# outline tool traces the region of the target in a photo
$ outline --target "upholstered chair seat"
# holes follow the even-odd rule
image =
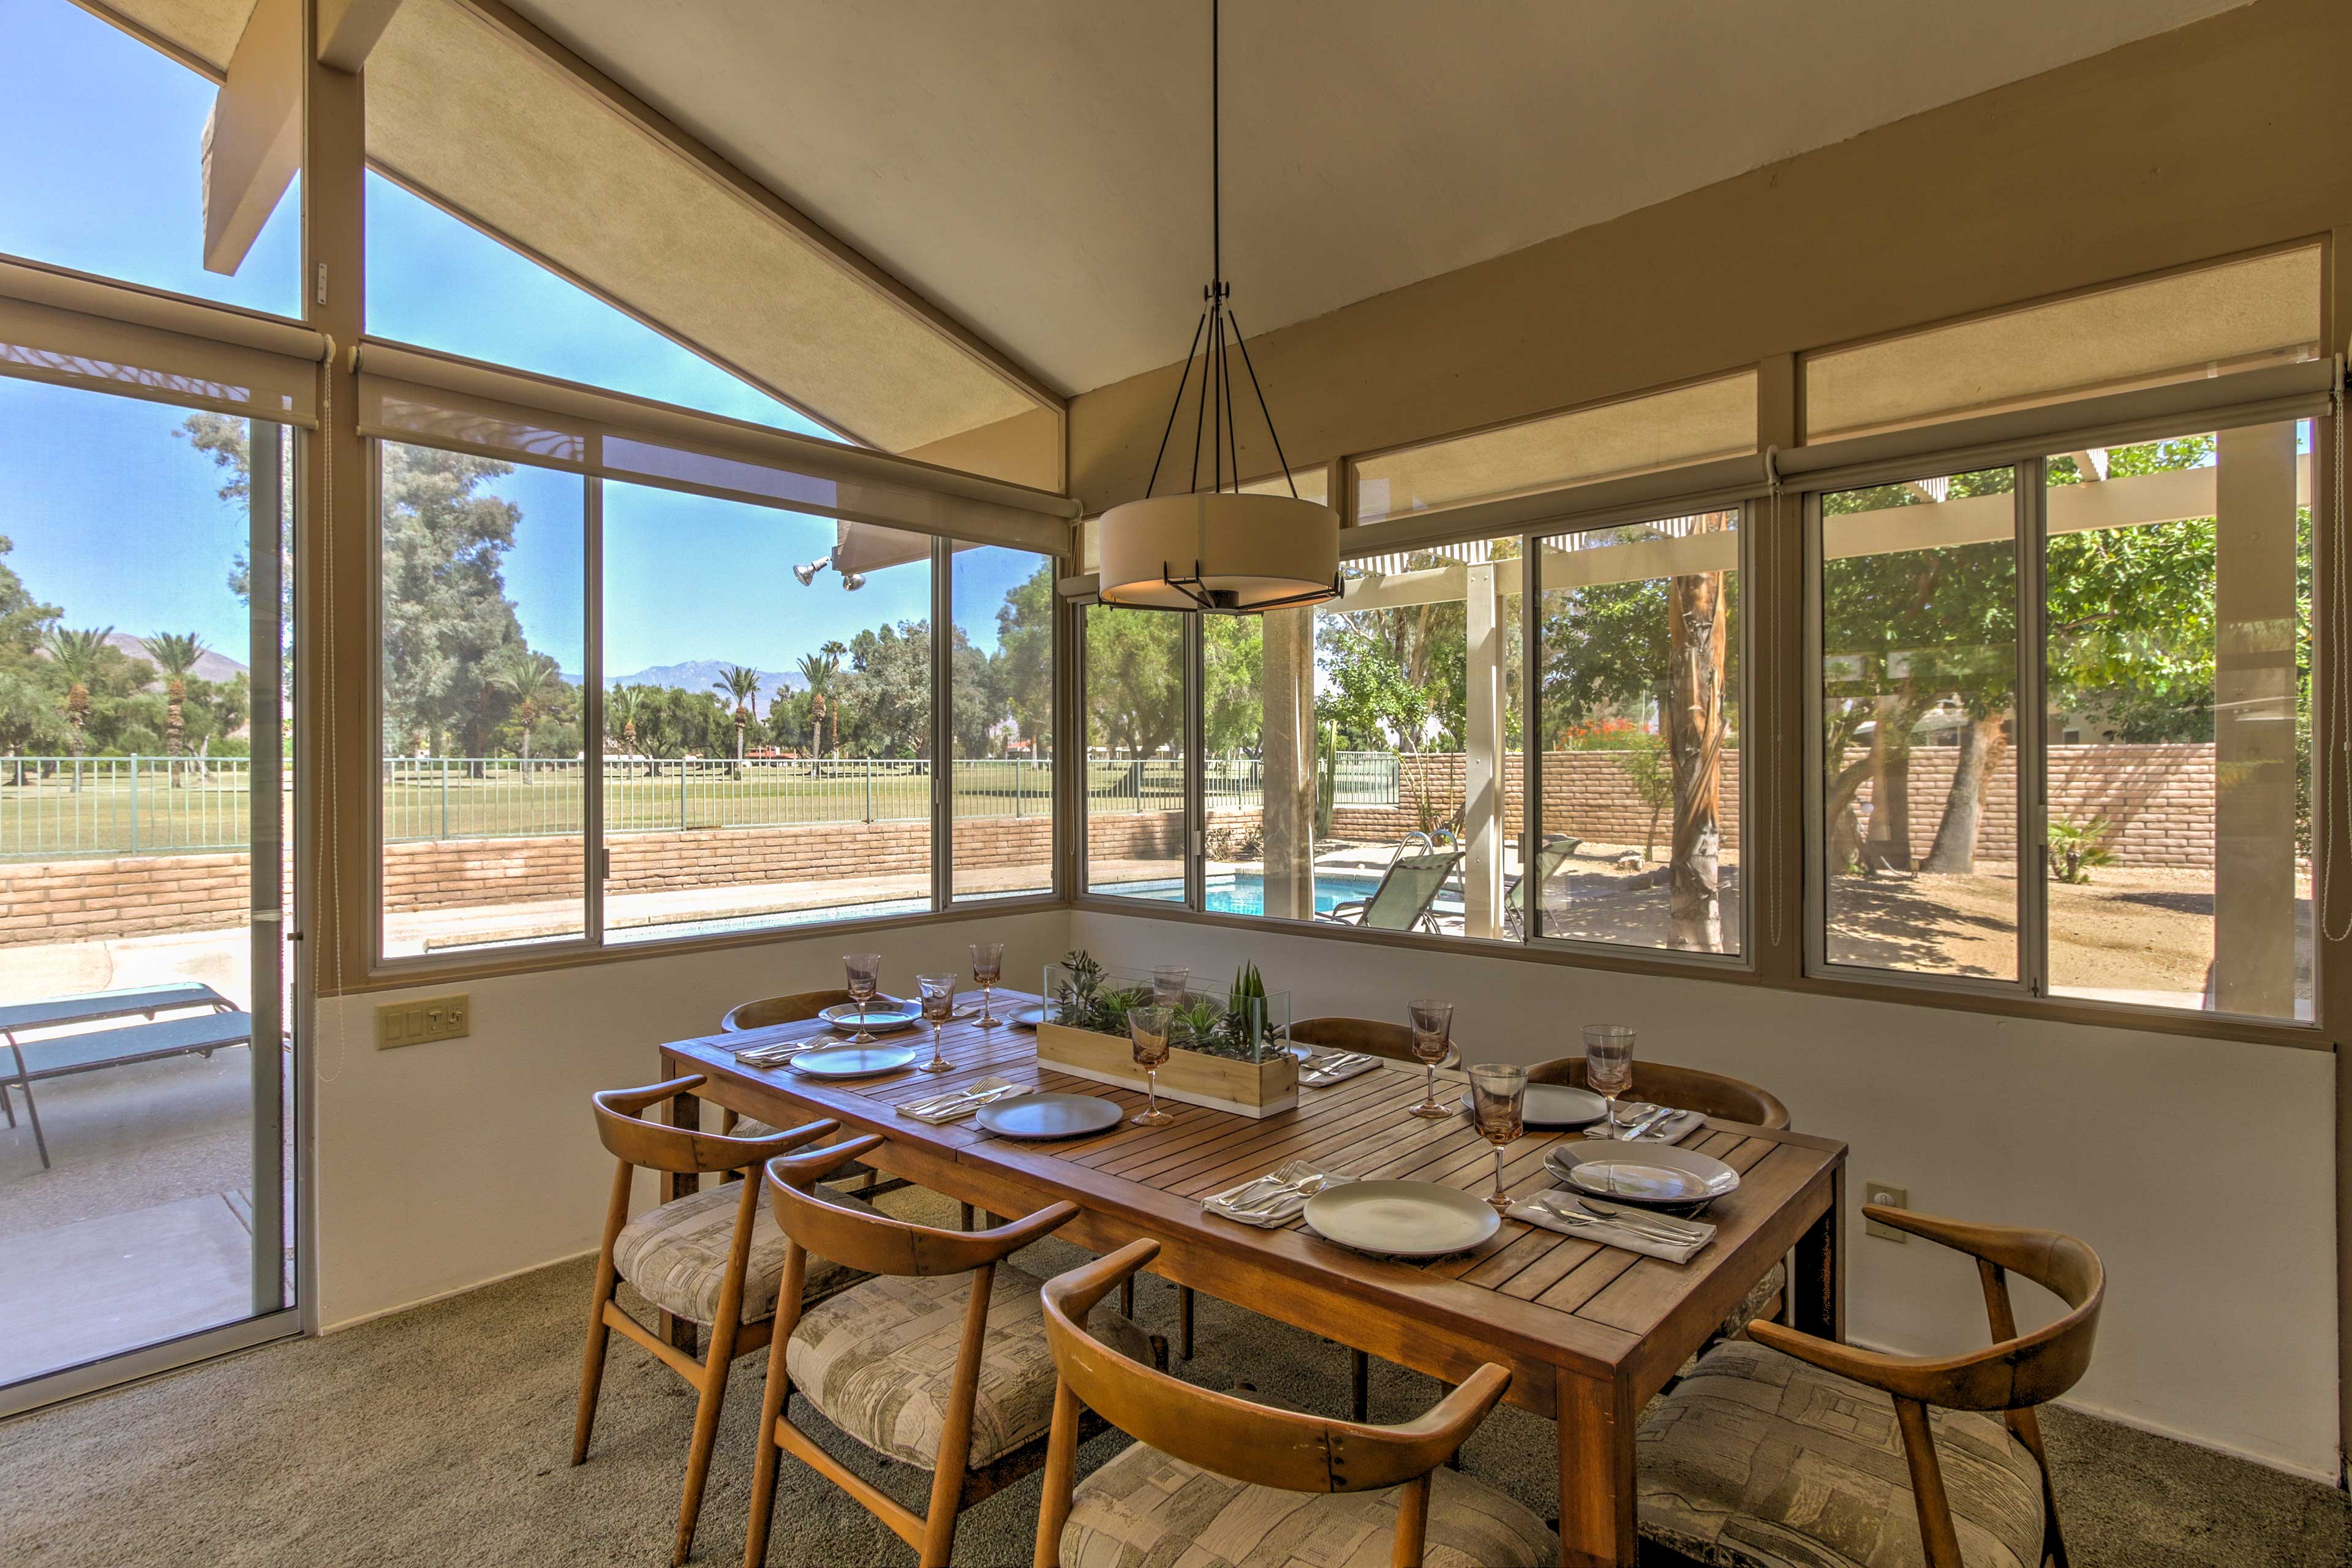
[[[787,1367],[794,1390],[842,1431],[879,1454],[929,1469],[938,1462],[971,1287],[969,1275],[884,1276],[863,1282],[805,1311],[790,1343]],[[1056,1374],[1045,1334],[1038,1279],[1002,1263],[992,1278],[967,1467],[976,1471],[1042,1437],[1051,1426]],[[1149,1339],[1129,1318],[1107,1309],[1095,1313],[1088,1329],[1118,1352],[1149,1364],[1154,1355]]]
[[[614,1241],[614,1258],[621,1277],[658,1309],[705,1326],[716,1322],[741,1192],[733,1182],[714,1185],[647,1211],[625,1226]],[[772,1318],[789,1240],[773,1218],[772,1201],[763,1196],[747,1266],[740,1321],[758,1323]],[[814,1300],[868,1277],[830,1261],[811,1257],[804,1294]],[[833,1200],[873,1212],[854,1195],[833,1194]],[[770,1132],[746,1133],[738,1129],[737,1136],[762,1137]]]
[[[758,1119],[741,1116],[730,1131],[730,1135],[740,1138],[755,1138],[772,1135],[776,1130]],[[843,1166],[831,1180],[845,1183],[852,1179],[860,1179],[869,1183],[879,1174],[873,1166],[862,1162],[852,1162]],[[893,1183],[894,1187],[904,1186],[904,1183]]]
[[[1151,1568],[1181,1562],[1184,1568],[1384,1568],[1391,1562],[1401,1489],[1305,1494],[1249,1484],[1197,1467],[1138,1442],[1079,1483],[1060,1542],[1065,1568]],[[1559,1547],[1547,1525],[1520,1504],[1465,1476],[1442,1468],[1433,1475],[1424,1556],[1425,1568],[1539,1568],[1557,1561]]]
[[[1750,1341],[1717,1344],[1671,1392],[1651,1404],[1636,1436],[1639,1528],[1644,1542],[1712,1568],[1916,1568],[1923,1561],[1919,1520],[1895,1405],[1889,1395]],[[2034,1457],[1994,1413],[1933,1409],[1929,1420],[1965,1568],[2039,1568],[2044,1537],[2042,1479]]]

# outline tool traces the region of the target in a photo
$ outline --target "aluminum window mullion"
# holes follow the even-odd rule
[[[2011,707],[2016,735],[2017,874],[2019,880],[2019,974],[2028,995],[2048,995],[2048,879],[2046,873],[2046,780],[2047,703],[2045,700],[2047,459],[2037,456],[2020,463],[2015,469],[2017,557],[2017,697]]]
[[[1827,971],[1826,825],[1823,820],[1824,791],[1822,739],[1825,721],[1822,686],[1823,621],[1822,523],[1820,491],[1806,492],[1801,502],[1802,658],[1798,678],[1803,689],[1801,735],[1804,820],[1799,865],[1803,889],[1802,965],[1805,974],[1817,975]]]
[[[1523,944],[1533,943],[1542,921],[1542,885],[1531,881],[1543,841],[1543,748],[1541,744],[1541,677],[1539,534],[1531,531],[1521,535],[1521,604],[1522,733],[1522,815],[1519,863],[1523,893],[1518,942]],[[1507,751],[1503,763],[1507,779]]]
[[[932,690],[929,728],[931,758],[930,823],[931,906],[934,911],[945,911],[953,899],[953,662],[952,546],[945,538],[931,540],[930,628],[930,662]]]
[[[1204,624],[1202,615],[1183,615],[1183,635],[1181,638],[1183,738],[1185,763],[1183,773],[1185,854],[1184,858],[1185,908],[1197,911],[1205,907],[1205,770],[1203,750],[1205,731]]]
[[[602,480],[593,475],[583,479],[584,690],[583,696],[583,941],[593,947],[604,943],[604,884],[609,875],[609,853],[605,837],[604,781],[603,512]]]

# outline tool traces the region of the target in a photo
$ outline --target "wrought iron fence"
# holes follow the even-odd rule
[[[251,763],[244,758],[0,757],[0,859],[33,859],[241,849],[247,847]],[[612,757],[603,763],[605,828],[609,833],[923,819],[929,810],[933,763],[924,759],[660,759]],[[386,758],[382,765],[383,837],[387,842],[571,835],[584,831],[585,767],[580,758]],[[1054,773],[1049,761],[959,758],[951,764],[952,810],[958,820],[1050,816]],[[1088,810],[1099,814],[1181,810],[1184,781],[1181,763],[1167,758],[1114,760],[1096,756],[1085,764]],[[1391,754],[1344,752],[1335,757],[1335,796],[1339,805],[1391,805],[1398,799],[1398,759]],[[1263,762],[1237,756],[1209,759],[1203,773],[1210,811],[1246,811],[1263,805]]]

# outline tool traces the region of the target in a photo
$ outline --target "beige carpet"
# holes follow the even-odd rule
[[[0,1426],[0,1556],[15,1568],[468,1568],[477,1565],[666,1565],[693,1404],[682,1382],[616,1341],[590,1461],[567,1465],[589,1267],[567,1264],[322,1340],[272,1346]],[[2049,1424],[2075,1568],[2352,1564],[2346,1500],[2329,1489],[2059,1411]],[[1194,1381],[1227,1387],[1239,1376],[1305,1407],[1339,1410],[1345,1398],[1345,1353],[1337,1347],[1203,1299],[1199,1359],[1177,1367]],[[781,1568],[912,1564],[914,1556],[842,1495],[787,1459],[770,1562]],[[735,1371],[695,1561],[728,1564],[740,1560],[763,1357],[749,1357]],[[1550,1516],[1553,1438],[1549,1424],[1505,1408],[1465,1450],[1467,1469]],[[1030,1563],[1039,1483],[1034,1477],[965,1515],[955,1561],[979,1568],[1024,1568]],[[1407,1419],[1435,1398],[1434,1384],[1375,1363],[1375,1418]],[[1173,1334],[1174,1291],[1147,1280],[1138,1310],[1147,1327]],[[1033,1271],[1052,1272],[1081,1256],[1050,1241],[1019,1259]],[[919,1507],[922,1477],[899,1469],[883,1484]],[[1090,1445],[1082,1460],[1099,1464],[1126,1441],[1113,1434]]]

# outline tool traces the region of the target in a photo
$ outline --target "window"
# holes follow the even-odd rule
[[[1680,388],[1404,448],[1356,461],[1355,523],[1367,524],[1417,513],[1652,472],[1755,451],[1758,377],[1748,371]]]
[[[1087,605],[1082,621],[1087,889],[1090,892],[1181,903],[1186,901],[1186,616],[1097,605]]]
[[[2049,988],[2056,994],[2272,1018],[2312,1017],[2313,957],[2309,747],[2311,528],[2310,426],[2282,423],[2053,456],[2046,465],[2044,712]]]
[[[583,693],[588,546],[583,479],[572,475],[420,446],[379,442],[383,952],[388,956],[584,938],[588,933]]]
[[[1538,936],[1717,953],[1742,950],[1739,882],[1741,640],[1738,514],[1717,512],[1542,538],[1537,553],[1541,804],[1533,879],[1516,887],[1507,913],[1514,925],[1533,916]]]
[[[608,481],[603,483],[605,940],[616,943],[925,910],[931,907],[932,541],[920,535]]]
[[[1816,442],[2209,376],[2229,371],[2317,357],[2320,331],[2321,251],[2309,247],[2105,289],[1806,358],[1802,373],[1807,441]]]
[[[953,635],[952,892],[958,901],[1049,892],[1055,889],[1055,784],[1054,773],[1055,563],[1049,557],[1002,547],[958,546],[951,555],[950,580]]]
[[[224,303],[299,317],[299,183],[279,202],[236,274],[205,271],[200,153],[216,91],[213,83],[67,0],[23,0],[0,8],[0,142],[9,148],[8,178],[0,182],[0,251]]]
[[[1829,965],[1933,973],[2013,982],[2020,974],[2021,884],[2014,733],[2019,668],[2016,472],[2006,467],[1824,494],[1819,504],[1820,844],[1826,961]]]

